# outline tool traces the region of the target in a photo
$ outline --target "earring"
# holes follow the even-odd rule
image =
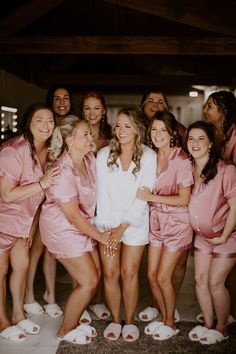
[[[192,161],[192,156],[189,152],[188,156],[190,161]]]
[[[104,125],[105,119],[105,115],[103,113],[102,118],[102,122]]]
[[[170,140],[170,148],[173,148],[174,146],[174,141],[173,136]]]
[[[208,155],[210,155],[211,149],[211,147],[209,147],[208,150]]]

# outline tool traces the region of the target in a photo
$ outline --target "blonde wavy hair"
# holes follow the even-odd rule
[[[59,125],[55,128],[53,133],[52,136],[50,146],[48,149],[48,156],[47,169],[51,167],[54,163],[62,154],[68,147],[66,143],[66,138],[71,136],[73,135],[75,130],[81,123],[86,123],[89,127],[91,131],[91,129],[90,124],[84,119],[82,119],[75,115],[69,115],[60,120]],[[96,151],[96,145],[94,144],[92,151]]]
[[[142,112],[140,108],[136,106],[126,107],[121,109],[117,114],[115,123],[112,130],[112,138],[110,142],[110,152],[108,158],[107,164],[110,169],[113,169],[114,165],[118,166],[117,160],[121,153],[121,148],[120,143],[117,137],[115,132],[117,120],[119,115],[123,114],[127,116],[130,120],[131,125],[132,125],[136,132],[134,146],[134,151],[132,160],[136,165],[132,172],[135,175],[140,169],[140,164],[141,158],[143,154],[143,149],[142,145],[144,142],[145,134],[144,117]]]

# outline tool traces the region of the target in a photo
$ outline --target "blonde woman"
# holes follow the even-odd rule
[[[78,344],[91,343],[91,337],[96,335],[95,329],[88,325],[82,325],[77,328],[80,317],[93,296],[97,287],[98,279],[99,258],[96,246],[97,241],[112,247],[112,242],[108,243],[111,237],[108,232],[101,233],[92,225],[95,209],[96,181],[95,158],[92,152],[94,148],[89,123],[74,116],[68,116],[61,120],[60,125],[54,130],[49,157],[51,163],[59,168],[60,174],[54,185],[46,192],[46,200],[40,218],[40,229],[42,241],[46,246],[50,255],[62,264],[76,283],[66,303],[63,322],[58,332],[57,340],[64,340]]]
[[[125,341],[130,342],[137,340],[139,336],[139,330],[134,324],[134,316],[138,300],[138,272],[145,245],[148,243],[149,215],[147,202],[136,199],[137,189],[143,185],[152,188],[154,183],[156,168],[156,155],[152,150],[143,144],[145,130],[142,113],[137,107],[123,108],[118,113],[113,130],[113,136],[109,146],[105,147],[98,152],[97,159],[97,186],[98,190],[96,223],[100,229],[105,230],[113,227],[113,237],[119,246],[115,257],[105,257],[106,246],[100,245],[100,255],[102,260],[106,300],[112,314],[113,320],[104,331],[104,336],[109,340],[117,340],[122,332],[122,336]],[[121,294],[122,293],[125,307],[126,323],[122,330],[120,314]],[[122,279],[122,290],[119,281],[120,275]]]

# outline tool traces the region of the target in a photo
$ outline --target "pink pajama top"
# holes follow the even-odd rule
[[[29,142],[22,136],[18,136],[11,139],[1,146],[0,155],[0,177],[15,183],[16,186],[23,186],[40,180],[43,176],[43,172],[40,163],[35,164],[31,156],[31,148]],[[26,199],[15,202],[5,203],[0,199],[0,232],[6,234],[16,237],[28,238],[34,217],[37,211],[38,206],[41,204],[45,197],[43,190]]]
[[[205,238],[212,238],[221,236],[222,232],[224,228],[229,209],[228,201],[236,195],[236,168],[232,165],[226,165],[223,161],[219,161],[217,168],[218,171],[216,176],[206,184],[201,184],[199,190],[193,187],[191,198],[189,205],[190,222],[195,232]],[[232,233],[236,233],[235,229]]]
[[[188,208],[183,206],[173,206],[161,203],[150,203],[150,231],[149,235],[150,245],[159,247],[163,245],[173,251],[182,251],[191,247],[193,234],[192,229],[189,224]],[[182,148],[174,147],[169,156],[169,158],[162,170],[157,176],[152,194],[163,196],[173,196],[178,194],[180,189],[190,187],[193,183],[192,168],[191,163]]]
[[[92,223],[95,211],[95,180],[96,176],[95,165],[95,158],[93,154],[87,154],[84,159],[87,169],[89,175],[89,179],[84,176],[76,167],[67,152],[66,151],[56,163],[60,170],[60,174],[55,183],[46,192],[46,200],[43,206],[39,221],[42,242],[45,244],[51,256],[55,258],[70,258],[79,256],[86,252],[92,251],[96,243],[91,238],[84,234],[69,221],[60,207],[60,203],[66,203],[74,200],[78,202],[79,208],[82,215]]]
[[[183,149],[179,147],[174,147],[169,156],[169,159],[166,165],[158,175],[155,182],[153,193],[154,194],[162,196],[173,196],[178,194],[179,190],[190,186],[193,184],[193,180],[192,169],[191,163]],[[188,208],[186,207],[170,206],[170,205],[155,203],[150,203],[151,209],[156,207],[159,211],[166,212],[184,212],[188,212]]]
[[[232,125],[228,133],[228,139],[226,142],[225,148],[222,148],[221,153],[221,158],[225,161],[235,165],[236,167],[236,126],[234,125]]]

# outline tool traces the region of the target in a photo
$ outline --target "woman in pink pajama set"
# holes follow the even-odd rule
[[[236,168],[232,165],[226,165],[223,161],[219,159],[215,141],[213,126],[203,121],[193,123],[188,129],[187,142],[188,150],[193,159],[194,185],[191,198],[189,205],[189,212],[191,224],[194,229],[196,234],[194,246],[195,250],[194,258],[195,262],[195,270],[196,290],[198,299],[204,318],[204,326],[196,326],[189,334],[191,340],[198,340],[203,344],[212,344],[225,339],[227,335],[227,324],[230,307],[229,293],[225,285],[226,278],[236,263],[236,223],[235,219],[236,211]],[[216,317],[216,326],[214,326],[214,314]]]
[[[190,189],[193,182],[191,164],[186,154],[178,145],[178,136],[177,127],[175,119],[171,113],[166,111],[162,112],[157,112],[152,119],[148,131],[148,138],[152,146],[154,146],[157,152],[157,177],[153,193],[144,186],[138,191],[138,198],[150,202],[150,226],[148,256],[148,276],[153,295],[161,310],[163,323],[157,328],[153,334],[153,338],[159,340],[167,339],[178,333],[176,329],[174,315],[176,300],[176,295],[173,284],[172,276],[178,262],[185,250],[191,248],[192,242],[192,230],[189,224],[188,210],[187,207],[190,196]]]
[[[220,158],[228,163],[232,164],[236,166],[236,99],[235,95],[231,92],[227,91],[216,91],[209,96],[204,106],[203,111],[207,121],[213,124],[214,126],[217,143],[220,147]],[[236,281],[235,283],[236,276],[236,267],[235,265],[227,278],[226,285],[229,291],[230,295],[230,315],[228,321],[230,323],[236,320]]]
[[[49,156],[49,163],[54,164],[59,168],[60,174],[55,183],[46,193],[46,199],[40,217],[40,231],[42,241],[46,246],[50,255],[62,264],[76,283],[66,303],[63,322],[58,332],[58,339],[80,344],[85,344],[91,341],[90,337],[96,335],[95,330],[89,326],[85,327],[85,332],[76,327],[82,314],[95,292],[98,281],[99,256],[96,246],[96,240],[114,249],[109,241],[112,237],[109,232],[99,232],[93,224],[96,201],[96,181],[95,158],[92,152],[94,148],[89,123],[84,120],[80,120],[77,116],[69,115],[60,121],[59,125],[55,130],[53,134]]]
[[[41,204],[45,198],[45,194],[44,190],[52,184],[57,173],[57,169],[51,169],[44,173],[46,161],[48,144],[55,125],[53,113],[49,107],[44,104],[34,104],[28,108],[23,119],[23,135],[18,136],[8,141],[1,147],[0,156],[0,332],[0,337],[17,342],[23,341],[26,337],[26,333],[35,334],[39,333],[40,327],[30,320],[25,317],[23,306],[24,293],[29,262],[29,249],[31,245],[33,235],[37,226]],[[10,262],[12,269],[10,277],[10,289],[12,297],[13,310],[11,321],[7,316],[5,307],[6,297],[6,276]]]

